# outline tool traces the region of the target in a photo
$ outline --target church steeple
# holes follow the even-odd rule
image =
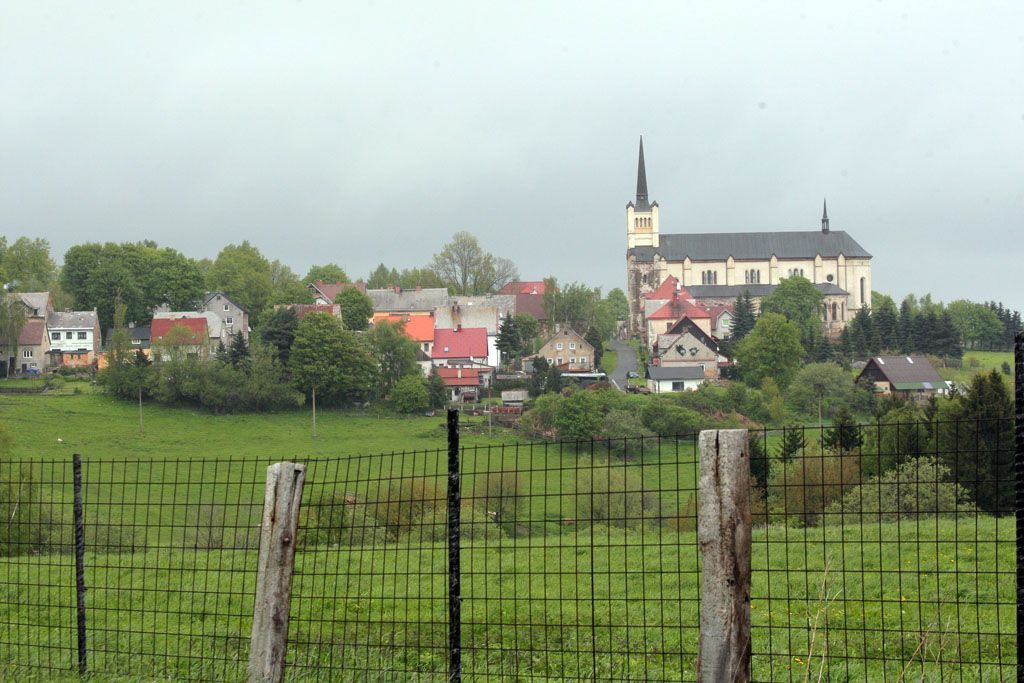
[[[639,154],[637,178],[636,200],[635,205],[636,209],[640,211],[645,211],[649,210],[650,206],[648,199],[648,194],[644,155],[643,144],[643,140],[641,135],[639,146]]]
[[[829,218],[827,212],[827,198],[823,205],[823,213],[821,221],[822,229],[822,234],[827,234],[830,232],[829,225]]]

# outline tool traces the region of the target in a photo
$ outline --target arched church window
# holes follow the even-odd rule
[[[634,226],[635,228],[639,227],[639,218],[634,218]]]
[[[866,278],[862,277],[860,279],[860,303],[862,308],[865,305],[866,299],[865,291],[866,287]]]
[[[716,284],[717,284],[717,271],[715,271],[712,273],[713,277],[713,283]]]
[[[832,318],[834,322],[837,318],[837,305],[834,301],[832,304]]]

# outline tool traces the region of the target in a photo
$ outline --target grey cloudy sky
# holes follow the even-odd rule
[[[177,2],[4,2],[0,26],[0,234],[47,237],[57,257],[78,241],[154,239],[196,257],[213,257],[224,244],[247,239],[302,274],[310,264],[337,261],[355,278],[382,261],[400,268],[421,265],[458,229],[477,233],[485,248],[514,259],[525,279],[550,275],[609,288],[625,284],[625,204],[634,192],[637,136],[644,133],[651,197],[662,205],[662,232],[815,229],[827,194],[833,229],[846,229],[875,256],[874,289],[895,294],[930,291],[938,298],[998,299],[1024,309],[1020,272],[1024,257],[1024,2],[968,3],[532,3]]]

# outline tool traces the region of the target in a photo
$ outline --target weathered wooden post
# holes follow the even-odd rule
[[[701,431],[699,439],[700,457],[698,538],[702,559],[702,574],[698,679],[708,683],[749,681],[751,652],[750,601],[751,561],[750,471],[747,429]]]
[[[287,640],[290,597],[299,511],[306,470],[305,465],[282,461],[268,467],[261,535],[248,676],[249,683],[277,683],[282,681]]]

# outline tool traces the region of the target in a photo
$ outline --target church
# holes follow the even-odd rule
[[[677,288],[686,293],[688,300],[705,309],[731,305],[742,291],[749,291],[756,305],[776,288],[781,280],[794,276],[806,277],[819,289],[823,296],[822,319],[825,333],[834,338],[858,311],[871,305],[871,255],[846,232],[830,230],[827,204],[823,210],[820,230],[710,233],[660,233],[659,204],[649,200],[642,137],[639,152],[636,197],[626,205],[627,239],[627,273],[630,335],[649,337],[647,317],[652,307],[664,305],[651,300],[659,286],[671,277]]]

